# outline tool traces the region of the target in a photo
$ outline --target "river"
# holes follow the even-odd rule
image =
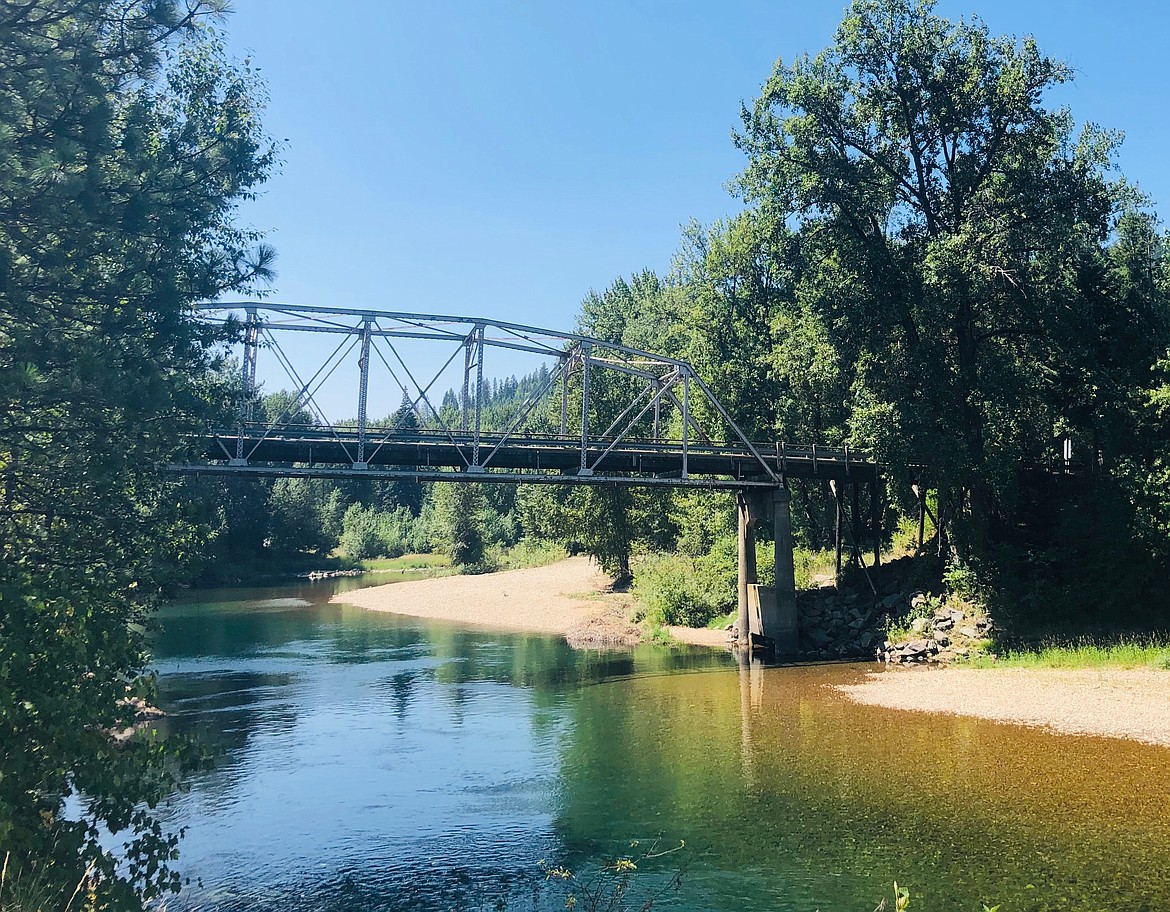
[[[573,651],[558,638],[501,634],[328,604],[329,596],[364,582],[346,579],[277,587],[197,593],[165,609],[155,651],[166,729],[198,735],[217,752],[218,762],[164,811],[170,826],[186,828],[180,864],[192,880],[172,910],[408,910],[564,908],[565,886],[544,880],[541,859],[587,874],[603,859],[686,843],[680,852],[645,862],[631,880],[634,897],[662,889],[661,909],[870,911],[897,881],[911,888],[915,910],[973,910],[998,901],[1004,911],[1075,909],[1170,909],[1170,752],[1163,748],[1103,738],[1063,736],[1010,725],[860,706],[846,701],[829,685],[858,679],[862,666],[742,667],[726,652],[651,646],[611,653]],[[668,891],[670,877],[685,863],[680,889]]]

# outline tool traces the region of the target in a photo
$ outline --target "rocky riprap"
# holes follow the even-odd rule
[[[866,658],[885,661],[891,664],[915,664],[950,661],[968,656],[989,636],[990,624],[987,618],[961,603],[941,603],[919,591],[900,591],[895,583],[875,596],[863,579],[864,589],[847,585],[837,588],[828,586],[799,593],[800,649],[805,657],[819,659]],[[889,630],[908,629],[909,635],[890,639]]]
[[[990,622],[986,617],[973,612],[968,608],[944,605],[935,607],[930,617],[917,617],[910,623],[910,638],[897,641],[886,639],[878,656],[890,664],[918,664],[930,662],[944,663],[970,656],[973,650],[978,650],[990,634]],[[919,608],[925,596],[919,593],[910,598],[910,609]]]

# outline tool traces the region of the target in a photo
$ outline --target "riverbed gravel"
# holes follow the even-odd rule
[[[861,683],[836,687],[850,698],[861,703],[905,710],[971,716],[990,720],[1041,727],[1063,733],[1124,738],[1170,747],[1170,671],[1151,669],[1061,669],[1001,668],[979,669],[950,667],[938,669],[895,669],[871,674]]]

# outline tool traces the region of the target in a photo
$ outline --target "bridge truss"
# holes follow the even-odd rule
[[[860,482],[876,480],[875,464],[847,450],[751,441],[688,362],[594,338],[493,319],[255,302],[201,305],[199,319],[236,329],[240,381],[234,426],[211,428],[203,445],[204,461],[172,466],[170,470],[192,474],[391,478],[525,483],[626,484],[724,488],[779,487],[790,477],[819,477]],[[540,380],[505,417],[488,411],[491,376],[501,376],[519,352],[545,365]],[[328,416],[320,392],[340,370],[357,363],[350,394],[357,416],[349,420]],[[281,414],[264,413],[257,366],[266,361],[293,395]],[[421,428],[403,420],[409,412],[416,416]],[[398,422],[370,420],[398,413]]]

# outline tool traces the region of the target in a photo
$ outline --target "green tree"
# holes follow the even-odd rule
[[[372,508],[367,508],[358,502],[348,508],[344,515],[340,540],[340,546],[345,555],[356,560],[380,556],[385,553],[385,542],[380,532],[377,511]]]
[[[828,49],[788,65],[778,63],[760,98],[745,112],[737,142],[750,158],[738,188],[762,215],[795,230],[803,269],[799,289],[843,363],[852,393],[848,438],[897,464],[913,454],[929,457],[942,473],[945,497],[956,505],[969,490],[966,540],[977,549],[1011,517],[1020,460],[1042,458],[1062,425],[1090,435],[1104,404],[1077,409],[1066,392],[1091,389],[1104,379],[1091,354],[1109,333],[1091,292],[1119,214],[1136,200],[1111,172],[1119,137],[1091,126],[1077,133],[1069,113],[1044,107],[1044,93],[1072,78],[1069,66],[1042,55],[1033,39],[993,38],[980,20],[952,22],[937,16],[929,0],[855,0]]]
[[[484,536],[484,512],[486,508],[485,495],[480,485],[471,483],[440,483],[433,486],[437,519],[436,544],[448,551],[453,563],[461,568],[472,569],[483,566],[486,556],[486,548]]]
[[[326,553],[337,543],[326,527],[332,517],[326,513],[329,484],[318,479],[295,478],[279,478],[273,484],[267,501],[268,523],[267,545],[277,553],[294,554],[307,552]]]
[[[45,0],[35,3],[0,3],[0,322],[0,783],[0,846],[11,852],[9,872],[40,865],[49,881],[70,892],[90,867],[101,897],[130,908],[179,885],[172,863],[176,840],[152,812],[187,764],[174,748],[140,736],[117,744],[110,733],[134,724],[131,691],[150,692],[140,681],[146,659],[143,626],[157,597],[199,545],[198,529],[177,499],[179,484],[160,480],[153,467],[182,457],[182,434],[199,429],[218,395],[207,345],[212,336],[191,320],[189,303],[248,288],[268,277],[273,253],[232,222],[237,204],[253,196],[274,165],[274,149],[259,129],[260,88],[247,68],[233,67],[205,23],[217,5],[150,0]],[[63,817],[64,800],[75,792],[86,797],[80,820]],[[102,830],[127,844],[121,854],[102,846]]]
[[[384,509],[393,509],[399,506],[408,508],[415,517],[421,512],[426,489],[423,483],[410,479],[403,479],[383,483],[380,487],[380,494],[375,501]],[[416,433],[420,426],[419,416],[405,395],[400,406],[383,424],[389,429],[406,434]]]

